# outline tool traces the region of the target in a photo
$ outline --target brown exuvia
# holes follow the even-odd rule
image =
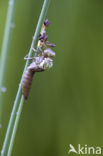
[[[29,59],[33,61],[28,67],[25,73],[24,74],[23,80],[22,83],[22,93],[24,97],[25,100],[27,100],[29,95],[30,90],[32,83],[32,82],[35,72],[41,72],[51,68],[53,65],[53,59],[51,59],[55,56],[55,52],[53,51],[52,51],[51,47],[55,47],[55,44],[50,43],[48,40],[48,33],[47,35],[45,30],[46,28],[51,23],[47,20],[45,20],[41,30],[41,34],[39,36],[38,40],[37,49],[32,48],[36,55],[34,56],[36,57],[30,57],[32,58],[25,57],[26,60]]]
[[[29,64],[31,65],[29,66],[24,74],[22,85],[22,94],[24,95],[24,99],[27,100],[28,98],[32,83],[32,82],[35,72],[40,72],[45,71],[43,69],[39,67],[36,63],[32,62],[34,63]]]
[[[34,75],[35,72],[28,69],[27,71],[26,69],[26,73],[25,71],[22,85],[22,93],[24,96],[24,98],[26,101],[29,95],[30,90],[32,83],[32,82]]]

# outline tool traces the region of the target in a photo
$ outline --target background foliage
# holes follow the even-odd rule
[[[13,151],[13,156],[31,156],[35,155],[40,156],[67,156],[70,143],[77,147],[77,144],[92,146],[103,146],[103,124],[102,120],[103,116],[103,54],[103,0],[84,0],[86,1],[78,0],[58,0],[52,1],[49,9],[47,18],[52,22],[48,30],[49,36],[49,40],[55,42],[56,46],[55,50],[56,52],[56,56],[53,68],[49,71],[42,73],[43,74],[37,73],[34,80],[30,96],[27,103],[24,104],[24,106],[17,134]],[[8,64],[6,78],[6,83],[7,91],[4,96],[4,104],[2,130],[2,138],[0,138],[0,148],[1,150],[3,140],[6,130],[13,103],[15,97],[25,62],[23,59],[28,52],[32,39],[33,33],[35,29],[42,5],[43,0],[24,0],[20,1],[17,1],[16,7],[15,26],[12,37],[12,44],[10,48],[10,54],[8,60]],[[7,9],[8,0],[0,0],[0,49],[2,42],[3,34]]]

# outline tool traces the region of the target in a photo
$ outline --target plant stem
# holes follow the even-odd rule
[[[12,133],[9,147],[7,156],[11,156],[12,151],[13,147],[13,145],[16,133],[19,121],[22,110],[23,106],[24,99],[23,94],[21,98],[21,99],[18,110],[17,111],[16,117],[13,129]]]
[[[3,91],[5,76],[7,63],[8,53],[10,42],[12,28],[14,27],[12,21],[13,21],[14,11],[14,7],[16,0],[9,0],[8,9],[7,15],[5,28],[3,41],[2,46],[1,52],[0,67],[0,123],[1,125],[2,117],[2,113],[3,101],[2,103],[3,97],[3,92],[5,91]]]
[[[21,107],[21,103],[20,105],[19,101],[22,101],[22,103],[24,102],[24,98],[22,99],[22,91],[21,93],[22,86],[22,82],[24,73],[27,68],[27,67],[29,64],[29,59],[28,61],[27,59],[26,64],[24,68],[24,71],[22,76],[18,90],[15,101],[14,102],[13,110],[12,110],[10,119],[7,130],[3,146],[1,154],[1,156],[6,156],[4,155],[8,152],[9,144],[13,144],[13,140],[15,139],[12,140],[11,138],[15,138],[13,137],[15,136],[15,132],[14,134],[13,131],[13,125],[15,130],[17,128],[17,124],[15,128],[14,124],[16,119],[16,114],[17,110],[22,110],[18,108]],[[31,57],[32,55],[32,47],[34,47],[35,48],[37,43],[39,34],[43,23],[46,16],[47,11],[49,6],[50,0],[44,0],[44,2],[41,12],[38,22],[35,33],[34,34],[32,42],[28,55],[28,57]],[[11,137],[12,133],[13,133],[14,136],[12,137]],[[20,100],[20,96],[21,98],[22,100]],[[13,145],[10,146],[13,147]],[[18,125],[18,122],[17,123]],[[11,149],[10,150],[11,152]]]

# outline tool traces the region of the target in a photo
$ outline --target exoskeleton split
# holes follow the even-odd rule
[[[32,60],[32,62],[28,67],[25,73],[24,74],[22,85],[22,93],[24,97],[25,100],[27,100],[29,95],[30,90],[32,83],[33,78],[35,73],[38,72],[42,72],[49,69],[53,66],[53,57],[55,56],[55,52],[50,48],[55,47],[55,44],[49,42],[48,39],[48,34],[46,34],[46,29],[50,23],[48,20],[45,20],[41,30],[41,32],[38,38],[38,40],[37,49],[32,48],[36,55],[36,57],[31,58],[27,58],[26,56],[26,60],[28,59]]]

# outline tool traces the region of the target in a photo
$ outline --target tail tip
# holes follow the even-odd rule
[[[25,103],[28,99],[28,96],[24,96]]]

